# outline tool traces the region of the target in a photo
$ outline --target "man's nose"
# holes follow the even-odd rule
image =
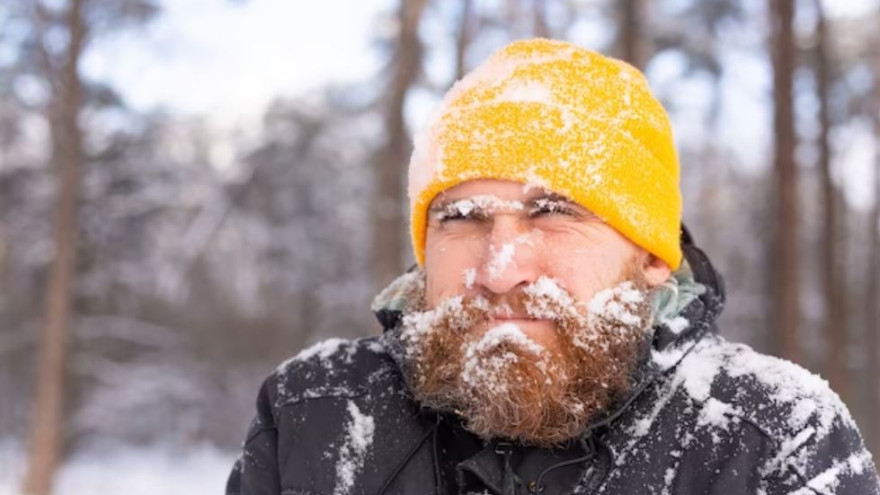
[[[518,287],[530,284],[537,279],[537,237],[536,233],[528,231],[514,218],[499,215],[494,222],[482,249],[482,261],[477,273],[477,283],[485,289],[496,294],[502,294],[512,291]]]

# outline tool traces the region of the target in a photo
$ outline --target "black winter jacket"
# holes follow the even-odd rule
[[[822,380],[796,366],[718,337],[714,324],[724,300],[722,282],[701,250],[686,244],[685,254],[697,280],[709,289],[682,311],[690,326],[679,334],[663,324],[656,327],[652,348],[641,369],[640,381],[628,398],[590,426],[581,437],[550,451],[498,441],[485,443],[464,429],[454,415],[421,409],[411,398],[396,361],[380,336],[352,341],[332,340],[307,350],[283,365],[263,383],[257,401],[257,413],[228,482],[227,495],[482,494],[714,494],[815,494],[880,495],[876,468],[846,408]],[[386,311],[378,315],[387,329],[397,324],[400,315]]]

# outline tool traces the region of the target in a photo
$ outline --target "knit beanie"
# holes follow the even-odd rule
[[[638,70],[623,62],[565,42],[543,39],[517,41],[504,47],[450,89],[417,138],[409,167],[408,189],[411,211],[411,235],[416,261],[423,266],[428,209],[435,196],[449,188],[473,179],[499,179],[517,181],[556,192],[588,209],[633,242],[666,262],[673,270],[679,266],[682,255],[679,243],[681,204],[678,161],[667,113],[651,93],[645,78]]]

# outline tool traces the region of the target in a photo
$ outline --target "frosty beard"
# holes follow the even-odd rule
[[[628,270],[626,280],[615,287],[598,293],[590,302],[586,316],[578,308],[573,297],[549,279],[543,278],[503,302],[535,317],[553,319],[556,331],[555,343],[547,348],[540,346],[512,325],[500,325],[477,336],[470,330],[489,321],[493,302],[481,297],[448,299],[429,311],[417,308],[406,312],[396,337],[405,351],[406,361],[405,371],[415,399],[424,407],[454,412],[462,418],[467,429],[484,439],[503,438],[539,446],[550,446],[578,436],[592,420],[630,390],[635,369],[650,336],[651,308],[648,286],[638,271]]]

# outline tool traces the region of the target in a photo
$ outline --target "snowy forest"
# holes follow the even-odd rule
[[[721,321],[721,334],[820,373],[847,403],[875,457],[880,456],[880,31],[880,1],[792,0],[384,0],[359,21],[370,35],[363,43],[369,58],[340,63],[367,67],[359,76],[267,96],[252,122],[219,121],[211,114],[131,104],[125,87],[84,68],[86,60],[122,39],[146,38],[169,17],[171,0],[3,0],[0,4],[0,494],[218,493],[251,421],[258,385],[281,361],[323,338],[374,335],[380,328],[368,310],[373,295],[413,263],[407,233],[404,183],[413,137],[448,87],[507,41],[528,37],[558,37],[626,60],[644,71],[672,118],[681,162],[685,224],[725,277],[728,299]],[[286,2],[263,0],[184,0],[205,10],[199,23],[211,24],[213,8],[246,10]],[[286,61],[257,51],[247,56],[268,68]],[[221,83],[206,77],[181,87],[181,92]],[[311,2],[296,3],[297,16],[310,17]],[[250,76],[229,68],[223,83]],[[330,39],[341,34],[332,23],[320,26]],[[348,16],[344,2],[333,1],[336,16]],[[295,69],[306,78],[310,66]],[[138,68],[148,79],[151,66]]]

